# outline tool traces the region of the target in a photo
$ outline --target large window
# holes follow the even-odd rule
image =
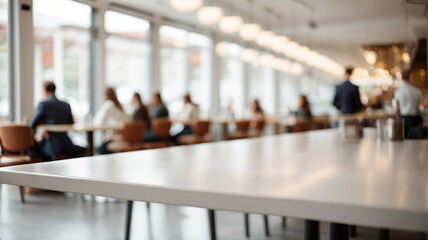
[[[211,42],[209,38],[205,36],[169,26],[163,26],[160,28],[161,60],[161,89],[162,95],[170,111],[173,115],[180,111],[182,107],[182,98],[185,93],[190,93],[194,102],[199,105],[202,116],[207,116],[209,109],[210,96],[209,79],[210,70],[209,53]]]
[[[225,117],[243,117],[246,109],[244,109],[245,104],[244,101],[244,91],[243,80],[244,66],[241,60],[242,47],[238,45],[230,43],[226,43],[222,42],[221,45],[221,75],[219,96],[220,100],[220,116]]]
[[[89,46],[90,42],[91,10],[89,6],[69,0],[34,0],[33,6],[35,53],[35,99],[36,105],[42,98],[42,90],[41,86],[44,81],[54,81],[57,86],[57,96],[61,99],[68,101],[71,105],[73,114],[79,116],[86,115],[89,111],[89,93],[90,51]]]
[[[8,38],[7,34],[8,30],[8,0],[0,0],[0,120],[8,120],[9,113],[10,109],[9,98],[9,91],[8,70],[8,43],[7,38]]]
[[[254,99],[258,99],[261,105],[264,110],[265,114],[270,115],[275,113],[274,105],[275,107],[274,100],[274,88],[273,84],[274,76],[274,72],[272,69],[259,66],[252,66],[250,71],[249,92],[249,97],[248,102]],[[249,106],[249,103],[246,104]]]
[[[148,21],[127,15],[112,11],[108,11],[105,15],[105,27],[108,35],[106,39],[106,85],[116,88],[119,100],[125,104],[130,103],[133,92],[139,92],[142,96],[145,102],[149,100],[151,92],[150,91],[150,50],[149,33],[150,25]]]

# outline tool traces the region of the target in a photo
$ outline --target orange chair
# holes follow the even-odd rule
[[[119,140],[111,142],[108,147],[110,151],[115,152],[121,152],[134,151],[143,149],[142,142],[143,142],[146,128],[146,123],[142,121],[137,121],[133,122],[128,122],[124,124],[121,131],[121,135]]]
[[[292,128],[292,132],[294,133],[303,132],[310,130],[309,127],[309,121],[304,119],[297,119],[296,123],[295,124]]]
[[[209,142],[210,141],[206,139],[206,135],[208,135],[210,128],[210,124],[212,123],[208,120],[198,120],[192,124],[192,129],[193,133],[192,135],[188,135],[180,136],[178,139],[178,143],[181,145],[187,145],[203,143]]]
[[[31,159],[28,155],[28,151],[32,145],[33,139],[31,128],[26,125],[12,124],[8,125],[0,126],[0,143],[2,150],[3,156],[0,156],[0,167],[26,164],[34,162],[40,161],[36,159]],[[25,200],[23,191],[23,187],[20,187],[21,202],[25,204]]]
[[[250,122],[251,121],[242,119],[243,120],[237,120],[235,124],[236,126],[236,132],[229,134],[227,137],[228,140],[232,140],[248,138],[249,136],[248,131],[250,126]]]
[[[152,149],[168,147],[172,145],[172,143],[170,139],[170,134],[169,132],[172,125],[172,122],[168,119],[170,118],[160,118],[152,120],[151,127],[151,131],[152,129],[153,133],[160,141],[144,143],[142,145],[142,149]]]
[[[259,118],[251,121],[250,126],[250,137],[261,137],[263,133],[264,127],[265,129],[266,122],[264,118]]]

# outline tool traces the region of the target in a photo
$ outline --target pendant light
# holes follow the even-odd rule
[[[239,31],[239,34],[243,40],[248,41],[253,41],[256,37],[261,31],[261,28],[259,24],[253,23],[252,3],[252,0],[248,0],[248,4],[249,8],[248,10],[249,14],[249,19],[248,19],[250,23],[243,24]]]
[[[200,23],[207,25],[212,25],[217,24],[224,15],[224,10],[218,6],[212,5],[212,1],[208,1],[207,5],[200,8],[198,12],[197,13],[197,18]]]
[[[232,10],[230,11],[232,14],[228,16],[224,16],[219,22],[219,27],[221,31],[227,34],[230,34],[237,33],[243,24],[244,23],[242,18],[241,17],[237,15],[233,15],[233,1],[232,4]]]
[[[170,0],[170,4],[173,9],[180,12],[192,12],[197,10],[202,6],[203,2],[203,0]]]

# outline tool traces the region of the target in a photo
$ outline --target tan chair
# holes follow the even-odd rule
[[[236,131],[235,132],[228,135],[227,138],[228,140],[232,140],[248,138],[249,137],[248,130],[249,132],[250,122],[249,120],[237,120],[235,123],[236,127]]]
[[[192,129],[193,133],[192,135],[188,135],[180,136],[178,139],[178,144],[183,145],[187,145],[205,143],[210,141],[205,137],[209,134],[210,126],[211,122],[208,120],[198,120],[192,124]]]
[[[0,126],[0,144],[4,155],[0,156],[0,167],[19,165],[31,163],[41,161],[36,159],[32,159],[28,156],[28,152],[33,142],[33,138],[31,128],[26,125],[12,124],[8,125]],[[24,191],[23,187],[20,187],[21,202],[25,204]]]
[[[172,122],[168,119],[170,118],[160,118],[152,120],[151,126],[151,130],[152,130],[154,135],[159,139],[159,141],[153,142],[143,143],[142,145],[142,149],[152,149],[168,147],[172,145],[170,133],[169,132],[172,125]]]
[[[251,121],[250,126],[250,134],[249,132],[250,137],[261,137],[263,133],[263,131],[266,125],[266,122],[264,118],[259,118]]]
[[[111,142],[108,146],[108,149],[113,152],[123,152],[134,151],[143,149],[143,142],[145,134],[146,127],[146,123],[142,121],[136,121],[134,122],[129,122],[125,123],[121,130],[121,134],[120,138],[116,141]]]
[[[292,132],[294,133],[303,132],[310,130],[309,127],[309,121],[304,119],[297,119],[296,123],[295,124],[292,128]]]

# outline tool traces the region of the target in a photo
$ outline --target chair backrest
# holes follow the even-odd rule
[[[28,151],[31,146],[33,141],[33,137],[31,131],[31,127],[27,125],[12,124],[10,125],[6,125],[0,126],[0,133],[1,145],[3,152],[10,152],[15,153]]]
[[[127,142],[132,143],[140,143],[143,141],[147,124],[143,121],[135,121],[133,122],[129,122],[125,123],[122,129],[122,139]]]
[[[253,129],[259,132],[262,132],[264,130],[265,124],[266,122],[264,118],[260,118],[252,120],[252,124],[251,124]]]
[[[212,123],[208,120],[197,120],[197,121],[193,123],[192,128],[193,133],[198,136],[202,137],[208,133],[209,131],[210,123]]]
[[[304,132],[309,130],[308,127],[309,121],[302,119],[298,119],[293,127],[293,132]]]
[[[153,133],[157,138],[166,140],[170,138],[170,133],[169,133],[172,123],[169,119],[170,118],[159,118],[152,120],[152,129]]]
[[[235,124],[236,124],[236,130],[240,132],[247,132],[249,129],[250,125],[250,121],[248,120],[237,120]]]

